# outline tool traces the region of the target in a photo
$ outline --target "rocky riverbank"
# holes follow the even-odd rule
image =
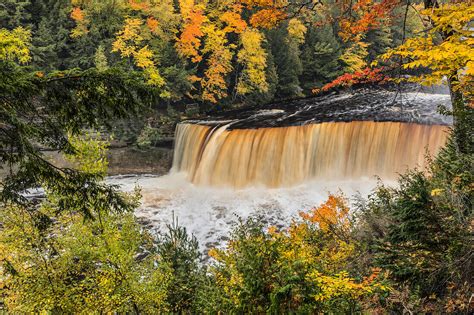
[[[249,129],[271,127],[280,127],[295,126],[325,122],[370,121],[380,121],[407,122],[425,124],[448,125],[452,124],[451,117],[440,114],[439,108],[449,109],[451,105],[450,96],[442,89],[430,89],[418,87],[404,88],[401,92],[395,88],[388,89],[368,89],[364,88],[352,91],[344,91],[321,96],[289,101],[284,101],[253,107],[213,113],[202,120],[189,122],[210,125],[219,125],[229,123],[228,130],[237,129]]]

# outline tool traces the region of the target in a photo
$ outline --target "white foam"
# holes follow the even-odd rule
[[[143,197],[141,206],[136,212],[137,217],[145,219],[149,227],[157,231],[163,231],[167,224],[171,222],[174,214],[178,219],[180,224],[186,227],[188,231],[196,236],[200,244],[202,250],[214,246],[222,246],[232,228],[232,224],[240,218],[244,219],[254,215],[260,215],[268,224],[286,226],[296,217],[300,211],[307,211],[325,201],[330,193],[343,192],[349,199],[357,193],[365,196],[374,188],[377,182],[375,179],[363,178],[357,180],[343,181],[312,181],[294,187],[270,189],[263,187],[253,187],[240,190],[224,188],[199,187],[190,183],[182,172],[160,177],[141,176],[122,178],[110,178],[108,182],[120,185],[124,191],[130,191],[137,185],[141,187]]]

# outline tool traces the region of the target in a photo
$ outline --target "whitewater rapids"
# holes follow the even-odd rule
[[[254,187],[237,190],[230,188],[203,187],[190,183],[185,173],[176,173],[159,177],[151,176],[141,176],[111,177],[107,182],[120,185],[124,191],[131,191],[139,185],[143,197],[141,207],[136,211],[136,215],[146,228],[156,233],[165,232],[167,224],[173,223],[173,216],[178,219],[179,224],[186,227],[188,232],[194,234],[199,242],[201,251],[205,254],[209,248],[223,246],[227,240],[234,224],[240,219],[244,220],[251,216],[260,216],[267,226],[273,225],[281,227],[288,226],[293,219],[297,218],[300,211],[307,211],[327,200],[328,194],[341,192],[353,202],[356,195],[366,196],[377,184],[377,178],[363,178],[351,180],[327,181],[309,181],[293,187],[278,188]],[[394,186],[394,182],[383,181],[386,184]]]

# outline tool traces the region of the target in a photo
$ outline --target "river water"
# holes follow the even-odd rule
[[[173,166],[169,174],[164,176],[142,175],[109,177],[108,182],[122,186],[123,190],[130,191],[139,186],[143,195],[142,204],[135,213],[146,228],[158,233],[165,231],[166,225],[176,220],[198,239],[203,252],[212,247],[224,245],[234,224],[251,216],[258,216],[265,224],[285,227],[298,217],[299,211],[308,211],[324,202],[330,193],[343,193],[352,203],[357,196],[366,197],[377,184],[376,175],[381,176],[385,185],[395,185],[397,174],[414,167],[423,168],[427,151],[433,155],[444,145],[450,120],[436,112],[439,106],[449,107],[449,95],[426,93],[404,93],[402,99],[394,92],[376,90],[358,92],[272,105],[261,108],[217,114],[200,121],[189,121],[178,125],[174,151]],[[138,161],[131,159],[128,164]]]
[[[268,225],[275,225],[281,227],[288,226],[293,218],[297,218],[300,211],[307,211],[325,201],[330,193],[343,193],[352,202],[357,195],[366,196],[377,184],[377,178],[360,178],[355,180],[321,181],[309,181],[293,187],[278,188],[254,187],[241,189],[208,187],[199,186],[192,184],[184,173],[175,173],[170,175],[160,176],[143,175],[133,176],[118,176],[109,178],[109,182],[120,185],[125,191],[131,191],[139,185],[143,197],[141,207],[136,211],[136,215],[146,228],[158,233],[165,231],[167,225],[173,221],[173,217],[177,218],[179,224],[186,227],[189,233],[194,234],[198,240],[202,251],[206,252],[209,248],[224,245],[234,224],[240,219],[244,220],[250,216],[259,216]],[[394,185],[393,181],[385,181],[385,184]]]

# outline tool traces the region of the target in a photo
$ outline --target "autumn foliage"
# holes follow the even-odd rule
[[[474,5],[468,2],[448,4],[422,12],[430,19],[432,26],[424,35],[408,39],[403,45],[390,50],[381,57],[385,60],[403,58],[403,68],[410,69],[428,68],[433,70],[426,74],[410,77],[408,81],[419,82],[426,85],[439,84],[446,78],[451,80],[454,89],[469,92],[472,88],[474,73],[474,41],[473,36],[474,32],[471,24],[474,18]]]
[[[386,83],[390,81],[390,77],[384,74],[386,70],[383,66],[378,68],[366,68],[361,71],[358,71],[354,73],[346,73],[340,76],[333,81],[325,85],[320,89],[314,89],[312,93],[326,92],[332,89],[342,87],[350,87],[354,85],[361,84],[382,84]]]
[[[359,0],[353,3],[346,1],[342,1],[342,9],[345,11],[349,11],[355,13],[355,16],[351,14],[341,16],[339,23],[341,30],[340,32],[341,36],[344,40],[348,40],[357,35],[366,33],[370,30],[378,28],[383,25],[388,23],[391,19],[388,19],[395,8],[400,4],[400,0],[383,0],[379,1],[371,0]]]
[[[266,233],[253,221],[238,228],[225,250],[211,250],[210,254],[218,263],[210,269],[224,298],[229,304],[224,308],[238,311],[256,312],[260,310],[271,309],[279,313],[289,313],[304,310],[311,313],[342,311],[349,311],[353,308],[365,307],[363,303],[390,290],[384,283],[384,275],[376,268],[366,270],[367,275],[358,278],[347,269],[351,261],[356,258],[357,243],[350,239],[350,222],[348,209],[344,199],[339,196],[331,195],[326,203],[306,213],[301,213],[301,220],[294,221],[288,229],[279,230],[272,226]],[[254,292],[249,296],[243,292]]]

